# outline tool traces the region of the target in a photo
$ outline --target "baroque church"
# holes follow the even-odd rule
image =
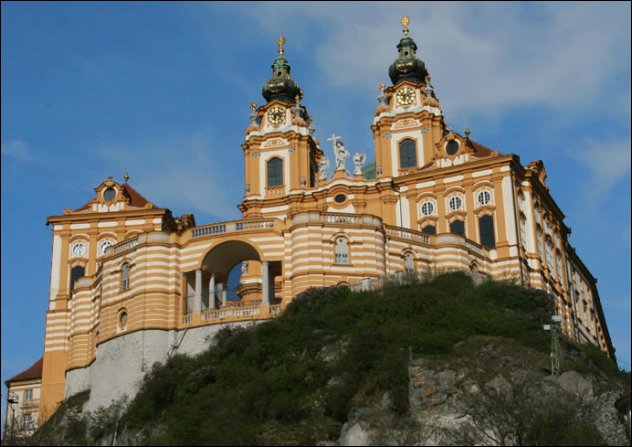
[[[568,242],[569,229],[564,223],[564,215],[550,193],[542,160],[522,165],[518,156],[491,149],[447,127],[428,72],[403,17],[403,35],[397,45],[396,59],[388,69],[391,85],[382,84],[371,127],[374,137],[375,165],[364,170],[365,153],[350,154],[339,136],[328,137],[334,151],[325,150],[317,138],[299,86],[293,79],[280,37],[271,76],[262,89],[264,105],[253,104],[242,147],[245,166],[244,198],[239,205],[242,220],[199,224],[191,213],[177,217],[145,198],[128,183],[109,178],[96,187],[93,199],[81,206],[47,218],[53,230],[51,276],[43,357],[30,368],[7,381],[15,415],[34,426],[48,418],[64,398],[89,389],[88,411],[135,392],[143,376],[153,365],[176,353],[198,353],[206,348],[209,338],[226,326],[246,326],[278,316],[292,299],[308,288],[344,284],[361,290],[377,286],[383,278],[430,274],[455,270],[544,290],[554,296],[562,331],[577,342],[592,343],[613,357],[614,352],[594,278]],[[242,266],[236,299],[228,299],[228,276],[234,266]]]

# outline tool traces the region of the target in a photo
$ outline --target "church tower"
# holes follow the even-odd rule
[[[393,86],[380,85],[379,105],[375,112],[373,128],[376,155],[376,174],[378,178],[397,177],[411,173],[431,162],[435,156],[435,148],[442,138],[446,128],[439,102],[434,93],[428,72],[423,61],[417,58],[417,46],[414,40],[408,36],[409,19],[405,16],[401,22],[404,34],[397,46],[398,56],[389,69],[389,75]]]
[[[266,103],[258,108],[254,102],[251,106],[250,124],[246,130],[246,142],[242,145],[245,162],[245,197],[240,207],[246,219],[276,216],[281,217],[286,214],[287,206],[292,200],[289,196],[293,193],[308,190],[316,186],[318,169],[318,165],[323,155],[318,143],[313,137],[313,128],[310,117],[305,106],[300,103],[304,93],[291,77],[291,67],[284,55],[285,38],[278,37],[278,56],[272,64],[272,75],[261,90]],[[264,207],[285,211],[265,211]]]

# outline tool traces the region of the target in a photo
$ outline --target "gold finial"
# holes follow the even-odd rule
[[[251,111],[253,113],[255,113],[257,106],[258,105],[254,102],[253,101],[250,105]]]
[[[284,36],[279,36],[279,37],[276,42],[279,47],[278,51],[279,55],[283,55],[284,53],[284,49],[283,47],[285,43],[285,39]]]
[[[379,85],[379,88],[381,92],[384,92],[385,88],[385,85],[382,81]]]
[[[130,177],[129,177],[127,169],[125,172],[124,179],[125,183],[128,183]]]
[[[407,36],[409,32],[408,27],[410,20],[408,16],[403,16],[400,22],[403,27],[403,34]]]

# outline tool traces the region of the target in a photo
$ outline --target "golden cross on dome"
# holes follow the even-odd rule
[[[410,24],[410,20],[408,16],[403,16],[400,22],[403,27],[403,34],[407,36],[409,32],[408,27],[409,22]]]
[[[276,42],[279,47],[278,51],[279,55],[283,55],[284,53],[284,49],[283,47],[285,43],[285,39],[284,36],[279,36],[279,37]]]

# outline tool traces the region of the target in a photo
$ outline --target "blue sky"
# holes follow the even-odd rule
[[[236,218],[243,191],[243,161],[241,149],[251,102],[264,103],[260,93],[276,54],[275,39],[282,33],[287,39],[286,56],[292,66],[292,74],[305,92],[304,98],[327,156],[332,157],[325,137],[335,132],[352,152],[363,150],[373,159],[371,124],[380,82],[390,83],[387,74],[401,34],[400,17],[409,14],[411,34],[429,71],[449,126],[460,133],[469,126],[474,140],[504,153],[517,153],[524,164],[541,158],[546,165],[551,191],[573,231],[570,241],[597,279],[611,335],[622,365],[630,367],[630,3],[326,3],[32,3],[2,2],[1,85],[2,278],[1,375],[3,381],[31,365],[42,353],[52,245],[51,229],[45,225],[46,217],[83,205],[93,196],[93,189],[110,174],[120,181],[128,169],[131,185],[157,205],[171,209],[177,215],[193,211],[199,224]]]

